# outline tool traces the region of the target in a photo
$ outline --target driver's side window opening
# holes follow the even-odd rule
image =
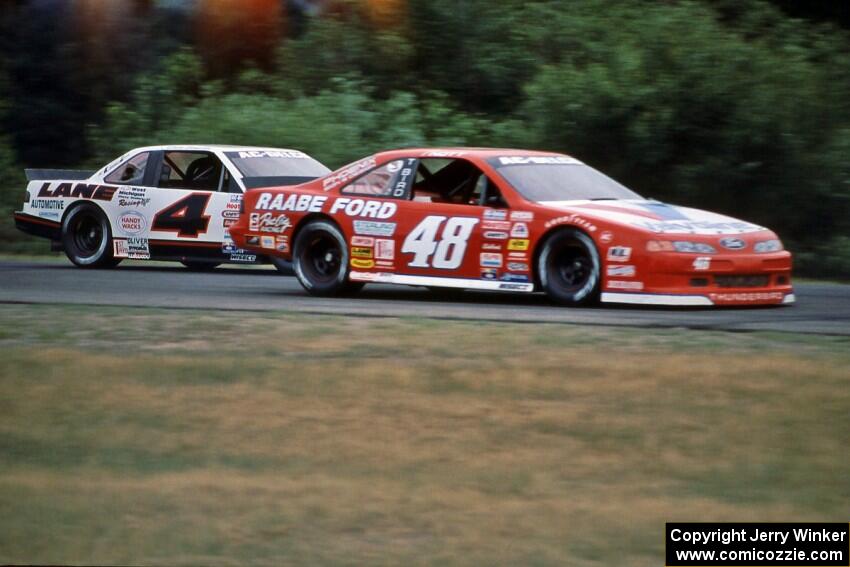
[[[507,206],[495,184],[473,163],[460,159],[426,158],[420,160],[412,195],[413,201],[441,203],[464,204],[497,208]]]
[[[416,166],[416,160],[411,158],[394,160],[374,169],[358,178],[342,189],[343,194],[359,195],[390,198],[406,198],[410,179]]]
[[[165,151],[158,186],[164,188],[211,191],[218,191],[225,182],[226,172],[220,160],[210,152]]]
[[[107,183],[125,185],[142,185],[144,180],[145,172],[150,152],[143,152],[130,159],[107,176],[104,180]]]

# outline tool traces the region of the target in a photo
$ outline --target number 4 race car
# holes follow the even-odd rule
[[[112,267],[124,259],[176,260],[193,269],[211,269],[221,263],[264,263],[268,256],[236,248],[227,231],[238,217],[244,190],[254,187],[295,185],[329,174],[329,169],[300,151],[283,149],[221,146],[158,146],[133,149],[96,172],[57,170],[27,170],[28,184],[23,210],[14,214],[17,227],[24,232],[49,238],[58,249],[63,249],[73,263],[82,267]]]
[[[366,282],[520,292],[544,291],[552,300],[565,305],[583,305],[594,301],[685,306],[779,304],[794,302],[791,280],[791,257],[771,230],[717,214],[674,206],[644,198],[574,158],[553,153],[496,149],[400,149],[372,155],[316,180],[293,187],[247,191],[243,203],[244,211],[230,231],[238,247],[291,260],[298,280],[311,294],[328,295],[357,290]]]

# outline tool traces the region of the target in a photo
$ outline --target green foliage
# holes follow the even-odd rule
[[[181,116],[190,109],[201,92],[203,72],[200,59],[190,51],[183,50],[165,58],[156,70],[141,77],[132,90],[133,94],[129,102],[113,102],[106,106],[104,123],[89,126],[89,140],[94,154],[91,164],[97,167],[126,151],[135,147],[160,143],[156,141],[155,134],[180,120]],[[205,87],[209,89],[215,85],[211,84]]]
[[[683,3],[677,6],[646,7],[641,16],[609,32],[603,41],[609,46],[585,49],[578,45],[562,63],[545,66],[526,88],[527,98],[522,112],[537,145],[569,152],[608,172],[648,196],[721,211],[775,228],[795,249],[819,249],[833,236],[850,230],[850,191],[846,179],[846,134],[836,130],[836,124],[848,124],[848,99],[834,96],[836,91],[846,92],[850,71],[846,61],[821,60],[821,49],[807,49],[799,36],[777,46],[775,35],[756,28],[764,37],[753,39],[719,24],[712,12],[700,5]]]
[[[251,70],[241,76],[237,92],[224,92],[217,84],[207,84],[200,87],[164,83],[166,77],[177,77],[164,72],[164,81],[154,86],[146,79],[137,90],[138,94],[130,103],[114,103],[107,112],[109,119],[105,125],[91,127],[93,144],[98,150],[99,163],[105,162],[127,149],[156,140],[167,140],[171,143],[220,143],[299,148],[333,167],[337,167],[376,151],[401,146],[484,144],[493,139],[513,140],[515,128],[509,123],[485,119],[457,110],[446,95],[437,93],[421,98],[407,91],[393,91],[385,100],[377,101],[376,89],[358,78],[339,78],[330,80],[327,87],[314,94],[287,98],[273,95],[284,89],[286,84]],[[186,103],[163,111],[157,101],[162,91]],[[261,87],[252,93],[248,87],[253,84]]]
[[[14,150],[11,142],[5,133],[0,132],[0,250],[14,252],[33,252],[42,251],[47,248],[43,242],[17,231],[14,225],[13,213],[20,208],[24,197],[25,177],[22,169],[18,166]],[[10,110],[8,102],[9,83],[5,65],[0,60],[0,122]]]
[[[13,211],[20,210],[24,197],[26,182],[23,171],[17,164],[11,144],[5,137],[0,136],[0,251],[15,253],[39,253],[48,250],[48,244],[40,239],[23,234],[14,227]]]

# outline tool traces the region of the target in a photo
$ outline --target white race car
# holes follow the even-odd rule
[[[326,175],[330,170],[303,152],[289,149],[224,146],[147,146],[132,150],[95,172],[60,170],[27,170],[28,185],[23,210],[14,213],[17,228],[29,234],[49,238],[55,250],[63,250],[74,264],[81,267],[113,267],[123,259],[178,260],[191,269],[211,269],[222,263],[266,263],[270,258],[236,248],[227,229],[238,219],[244,190],[258,187],[295,185]]]

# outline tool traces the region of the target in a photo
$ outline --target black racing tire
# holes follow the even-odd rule
[[[536,266],[538,278],[542,289],[552,301],[568,306],[583,306],[598,302],[601,285],[601,263],[598,251],[591,237],[578,229],[566,228],[553,233],[545,240],[537,258]]]
[[[116,266],[120,263],[121,259],[113,256],[112,234],[110,224],[106,216],[99,207],[90,203],[83,203],[71,209],[63,219],[61,230],[61,240],[63,248],[70,261],[80,268],[108,268]]]
[[[269,260],[280,274],[290,276],[294,274],[292,262],[279,257],[273,256],[269,256]]]
[[[181,261],[181,265],[182,264],[191,271],[198,272],[208,272],[213,270],[219,266],[221,262],[195,261]]]
[[[330,296],[348,293],[356,289],[359,282],[348,282],[349,264],[349,255],[347,243],[340,229],[331,221],[318,219],[309,222],[299,231],[294,243],[293,252],[293,269],[297,278],[301,284],[310,294],[320,296]]]

